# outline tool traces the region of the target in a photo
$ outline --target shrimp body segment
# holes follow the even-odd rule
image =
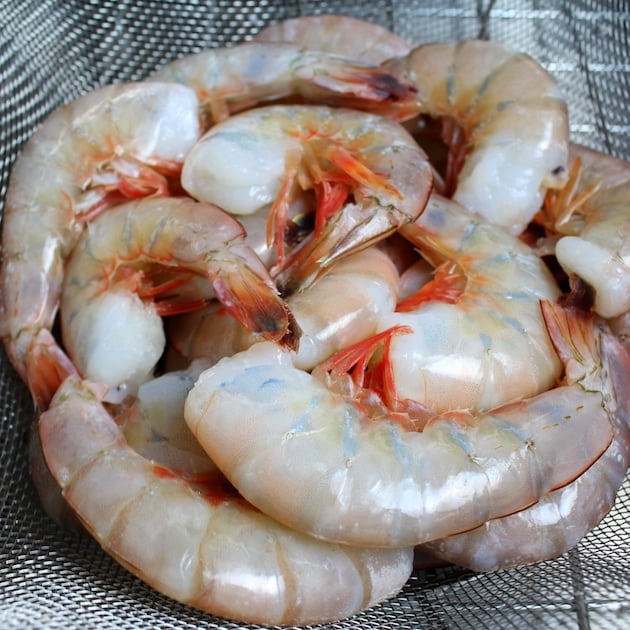
[[[520,233],[537,212],[547,188],[561,188],[567,182],[569,131],[566,103],[554,79],[533,59],[525,54],[514,52],[495,42],[476,40],[467,40],[455,43],[438,43],[417,47],[405,57],[387,62],[382,66],[417,87],[416,103],[408,112],[453,120],[464,137],[456,142],[458,151],[464,151],[463,165],[454,167],[458,175],[453,198],[461,204],[515,234]]]
[[[278,282],[286,292],[308,284],[316,278],[321,268],[346,255],[384,238],[420,214],[430,193],[432,181],[431,168],[423,151],[401,125],[376,115],[344,109],[334,109],[322,106],[271,106],[242,113],[216,125],[205,134],[187,156],[182,174],[182,186],[195,198],[216,204],[235,214],[250,214],[268,203],[274,203],[273,211],[280,220],[273,230],[275,234],[282,233],[282,216],[286,215],[286,205],[302,190],[314,190],[322,201],[318,206],[322,223],[279,263]],[[341,201],[322,215],[332,190],[341,193]]]
[[[554,219],[552,229],[561,236],[556,244],[555,253],[558,261],[567,273],[575,273],[589,284],[595,291],[594,310],[605,318],[620,316],[630,309],[630,163],[577,145],[571,144],[570,157],[579,163],[575,179],[567,189],[556,193],[549,205]]]
[[[84,95],[54,111],[28,141],[13,168],[6,199],[2,242],[3,258],[0,273],[0,329],[10,360],[36,397],[45,402],[56,385],[41,382],[41,354],[55,354],[55,345],[50,332],[57,309],[65,261],[74,246],[85,223],[105,208],[126,198],[169,194],[169,177],[179,174],[184,156],[201,135],[197,98],[193,91],[183,86],[157,83],[144,85],[139,83],[104,87]],[[35,367],[29,372],[28,363]]]
[[[478,571],[489,571],[541,561],[559,556],[572,548],[603,519],[613,506],[618,491],[623,482],[630,462],[630,356],[615,336],[600,326],[602,354],[611,377],[611,416],[615,430],[614,439],[603,455],[573,482],[543,496],[538,503],[526,509],[499,519],[488,520],[479,528],[422,545],[421,550],[433,556]],[[589,329],[583,328],[584,338],[590,338]],[[554,334],[554,344],[565,342]]]
[[[222,121],[231,114],[266,102],[291,97],[299,97],[310,103],[324,103],[361,109],[410,98],[411,92],[409,86],[403,84],[391,73],[379,67],[320,51],[306,50],[302,45],[288,43],[250,42],[227,48],[210,49],[178,59],[160,68],[151,76],[152,80],[177,82],[190,87],[198,94],[202,107],[210,123]]]
[[[410,52],[412,46],[393,32],[379,25],[348,16],[338,15],[310,15],[287,19],[263,29],[253,37],[256,42],[294,42],[307,49],[324,51],[376,64],[392,58],[404,56]]]
[[[294,364],[301,369],[310,370],[336,352],[375,334],[380,317],[395,310],[399,276],[395,266],[387,254],[376,247],[370,247],[349,256],[332,265],[328,272],[307,288],[285,298],[288,305],[301,331],[300,343],[294,358]],[[248,331],[233,318],[221,311],[221,307],[212,305],[205,309],[174,318],[168,329],[169,340],[183,356],[190,358],[205,357],[213,362],[247,348],[261,338]]]
[[[414,295],[399,303],[398,312],[385,314],[379,323],[380,331],[399,325],[410,326],[412,333],[392,338],[388,357],[399,398],[419,401],[438,412],[455,409],[486,410],[507,402],[535,395],[552,387],[561,373],[561,364],[553,348],[540,308],[540,300],[555,300],[560,293],[553,277],[539,256],[519,239],[484,221],[452,201],[433,194],[422,215],[413,223],[403,227],[400,232],[418,248],[424,257],[436,267],[434,279]]]
[[[45,458],[65,497],[95,539],[125,567],[164,594],[215,615],[262,625],[322,623],[349,616],[396,593],[406,581],[412,569],[412,549],[374,550],[328,544],[287,529],[248,505],[240,497],[224,488],[189,483],[180,475],[141,456],[127,444],[119,427],[101,403],[102,387],[71,376],[61,385],[48,410],[40,417],[39,426]]]
[[[209,280],[223,306],[245,326],[281,343],[296,347],[297,333],[291,313],[278,295],[273,282],[259,259],[246,244],[244,230],[237,221],[218,207],[185,198],[170,197],[140,200],[119,205],[98,217],[87,225],[67,265],[61,308],[62,335],[68,352],[82,375],[114,388],[124,385],[136,387],[149,377],[164,348],[165,339],[160,316],[154,302],[141,299],[143,283],[160,269],[188,272]]]
[[[571,369],[577,381],[483,414],[448,412],[431,418],[422,432],[405,430],[400,423],[386,419],[374,423],[351,401],[335,393],[311,375],[292,366],[290,354],[265,341],[240,354],[224,359],[201,374],[185,402],[185,420],[207,453],[248,501],[289,527],[329,540],[359,545],[390,546],[418,544],[477,527],[489,519],[507,515],[535,503],[544,493],[573,481],[605,451],[613,436],[612,424],[603,400],[606,384],[596,347],[589,347],[591,354],[565,358],[580,369]],[[558,457],[558,444],[562,444],[562,456]]]

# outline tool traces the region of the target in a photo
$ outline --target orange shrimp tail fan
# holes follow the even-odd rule
[[[301,331],[291,311],[275,290],[253,271],[246,267],[237,268],[229,265],[224,265],[212,283],[216,295],[227,311],[249,330],[260,334],[266,339],[271,340],[293,350],[297,350]]]

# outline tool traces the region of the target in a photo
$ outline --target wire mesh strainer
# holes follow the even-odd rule
[[[372,21],[392,29],[411,42],[444,41],[482,36],[534,55],[556,77],[568,100],[573,140],[630,160],[630,49],[628,42],[630,11],[626,2],[516,0],[438,3],[427,0],[373,0],[367,7],[363,1],[269,0],[211,0],[187,2],[0,0],[0,198],[5,196],[10,168],[20,149],[37,124],[54,108],[93,88],[110,83],[142,79],[159,64],[206,47],[224,46],[246,40],[272,21],[314,13],[340,13]],[[0,363],[1,454],[0,533],[0,627],[5,628],[194,628],[241,628],[245,626],[214,618],[160,596],[115,563],[90,539],[61,530],[44,514],[29,480],[26,457],[26,433],[32,418],[31,398],[2,353]],[[563,628],[627,628],[630,624],[630,483],[628,478],[611,513],[576,549],[556,560],[512,570],[480,575],[454,567],[417,571],[398,597],[352,619],[324,626],[331,629],[492,628],[528,628],[536,625]]]

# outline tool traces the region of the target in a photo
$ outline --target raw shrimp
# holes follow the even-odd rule
[[[594,289],[594,310],[605,318],[620,316],[630,309],[630,163],[572,143],[570,153],[573,164],[571,181],[564,190],[548,195],[543,213],[545,223],[554,233],[562,235],[555,245],[555,253],[559,263],[567,273],[575,273]]]
[[[65,262],[86,222],[105,208],[127,197],[169,194],[169,177],[179,175],[184,156],[201,135],[197,98],[192,90],[178,85],[155,83],[110,86],[93,91],[54,111],[28,141],[13,167],[4,212],[2,268],[0,272],[0,330],[10,359],[40,406],[44,407],[60,381],[73,368],[50,334],[57,309]],[[51,367],[47,370],[41,369],[43,360]]]
[[[358,59],[364,62],[377,64],[389,59],[403,56],[409,53],[413,46],[391,31],[379,25],[348,16],[325,14],[327,15],[313,15],[287,19],[262,29],[253,39],[259,42],[292,42],[311,50],[323,51]]]
[[[605,352],[618,407],[610,414],[615,426],[614,440],[603,455],[571,484],[545,495],[532,507],[502,518],[488,521],[479,528],[420,546],[421,550],[435,557],[479,571],[486,571],[526,564],[556,557],[571,549],[592,529],[600,522],[613,506],[617,492],[623,482],[630,463],[630,398],[630,361],[627,353],[609,332],[602,332],[601,343],[606,345]],[[592,341],[589,331],[585,329],[583,339]],[[554,333],[554,341],[564,342]],[[569,348],[564,348],[562,352],[569,353]]]
[[[306,289],[285,298],[301,331],[300,344],[293,363],[301,369],[309,370],[334,353],[375,333],[378,317],[395,309],[398,284],[398,272],[386,253],[373,246],[350,256],[333,265],[327,273]],[[215,308],[210,307],[203,311],[198,311],[176,318],[168,329],[168,338],[180,353],[189,358],[206,357],[213,362],[247,348],[260,339],[242,327],[235,319]]]
[[[438,412],[457,409],[486,410],[507,402],[535,395],[553,386],[561,371],[561,365],[550,341],[539,305],[540,299],[555,300],[560,292],[552,275],[538,255],[516,237],[484,221],[458,204],[434,194],[417,222],[401,228],[400,233],[411,241],[436,268],[434,279],[398,305],[399,312],[384,315],[378,325],[379,332],[398,325],[409,326],[413,332],[392,338],[388,359],[393,375],[397,398],[419,401]]]
[[[453,198],[493,223],[503,226],[514,235],[520,233],[537,212],[547,188],[562,188],[567,180],[569,129],[566,103],[554,79],[533,59],[526,54],[514,52],[495,42],[476,40],[468,40],[455,43],[441,43],[419,46],[405,57],[384,63],[383,67],[417,87],[416,104],[409,108],[407,103],[400,107],[409,114],[422,114],[443,119],[443,137],[450,146],[447,181],[457,180]]]
[[[276,279],[284,292],[290,292],[315,280],[322,270],[341,257],[384,238],[406,223],[415,219],[423,209],[431,189],[431,168],[423,152],[401,125],[379,116],[345,109],[333,109],[322,106],[269,106],[239,114],[211,128],[187,155],[182,173],[182,186],[195,198],[216,204],[235,214],[251,214],[264,205],[273,202],[270,219],[275,237],[274,242],[279,249]],[[314,189],[318,199],[314,230],[285,256],[283,244],[287,205],[299,191]]]
[[[65,497],[95,539],[122,565],[164,594],[205,611],[244,622],[268,625],[310,624],[330,621],[351,615],[397,593],[412,570],[413,549],[364,549],[325,543],[286,528],[251,507],[223,482],[202,481],[197,474],[192,482],[172,470],[142,457],[127,444],[121,431],[101,402],[102,388],[71,375],[61,386],[38,424],[46,460]]]
[[[186,421],[205,451],[246,499],[269,515],[293,528],[328,540],[358,545],[396,546],[422,543],[477,527],[489,519],[509,514],[535,503],[543,494],[573,481],[603,453],[614,437],[609,408],[613,398],[606,368],[607,356],[599,356],[597,345],[587,347],[593,353],[562,357],[570,369],[568,384],[482,414],[459,411],[437,415],[428,422],[422,432],[406,430],[400,423],[386,419],[372,422],[352,401],[334,393],[313,375],[293,367],[290,353],[269,342],[261,342],[248,350],[221,361],[202,373],[188,396],[184,411]],[[546,311],[555,309],[546,301]]]
[[[280,298],[267,271],[255,254],[244,242],[244,230],[238,222],[218,207],[185,198],[170,197],[138,200],[119,205],[98,217],[87,225],[67,265],[61,305],[61,323],[64,343],[78,370],[85,377],[105,384],[123,394],[130,392],[149,377],[164,348],[165,338],[160,315],[182,307],[167,301],[143,300],[143,296],[159,297],[164,288],[151,286],[161,268],[184,271],[209,279],[217,296],[226,309],[247,327],[292,348],[297,346],[298,332],[291,313]]]
[[[231,114],[269,101],[299,97],[307,102],[340,105],[362,109],[411,98],[412,90],[389,72],[379,67],[319,51],[309,51],[298,45],[289,43],[250,42],[227,48],[210,49],[178,59],[160,68],[151,76],[151,80],[179,82],[193,88],[198,95],[208,124],[224,120]]]
[[[140,385],[137,395],[130,406],[121,410],[116,417],[116,421],[122,431],[127,444],[139,454],[146,459],[171,470],[191,481],[210,481],[218,485],[223,482],[223,476],[198,443],[188,428],[183,417],[183,408],[186,397],[200,373],[211,365],[206,359],[199,359],[190,363],[186,368],[165,373]]]

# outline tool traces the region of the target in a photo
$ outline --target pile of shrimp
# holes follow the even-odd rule
[[[163,594],[217,616],[264,625],[314,624],[348,617],[398,594],[413,569],[414,553],[482,572],[555,558],[577,544],[610,510],[630,464],[630,163],[570,143],[567,105],[554,79],[532,57],[480,39],[414,47],[380,26],[336,15],[289,19],[262,30],[253,42],[192,54],[159,68],[147,80],[95,89],[53,112],[32,135],[13,167],[4,210],[0,278],[0,332],[9,358],[32,394],[37,413],[30,449],[33,478],[51,518],[89,532],[117,561]]]

